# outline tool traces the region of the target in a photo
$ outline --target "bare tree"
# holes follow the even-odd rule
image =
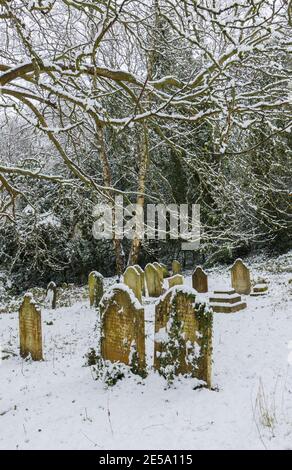
[[[156,145],[165,145],[177,152],[182,153],[180,140],[182,133],[189,140],[196,134],[198,126],[206,123],[212,131],[215,155],[220,159],[228,153],[233,154],[232,140],[238,129],[255,129],[264,120],[272,135],[280,133],[291,126],[291,108],[287,94],[291,71],[287,65],[280,66],[277,57],[287,54],[290,44],[291,3],[279,0],[251,0],[243,2],[229,0],[225,2],[180,0],[106,0],[81,2],[76,0],[43,1],[0,0],[0,64],[1,106],[7,122],[15,113],[37,134],[47,137],[51,151],[48,161],[33,171],[21,165],[0,160],[1,215],[13,219],[16,198],[21,194],[21,188],[12,185],[11,177],[15,175],[52,182],[57,185],[79,185],[88,189],[97,199],[106,200],[113,205],[114,195],[120,192],[113,178],[112,169],[114,164],[108,135],[126,135],[131,129],[135,128],[138,170],[135,194],[125,193],[130,197],[135,196],[139,207],[143,207],[147,193],[146,179],[150,164],[151,139],[158,139]],[[176,51],[177,60],[169,64],[169,73],[165,74],[162,67],[155,67],[155,63],[164,56],[169,48]],[[129,259],[130,264],[137,261],[142,241],[134,236]],[[122,241],[114,239],[118,273],[123,269]],[[56,174],[50,158],[62,161],[63,174]],[[87,162],[99,158],[96,172],[88,170]],[[190,59],[188,66],[182,59],[183,51],[188,51]],[[164,33],[166,28],[170,33],[167,37]]]

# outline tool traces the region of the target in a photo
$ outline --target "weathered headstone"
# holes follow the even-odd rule
[[[124,273],[123,278],[124,279],[124,283],[132,290],[136,297],[141,303],[142,299],[142,293],[141,276],[135,266],[129,266]]]
[[[214,313],[226,313],[228,314],[237,312],[242,310],[246,308],[247,306],[246,302],[242,302],[241,295],[237,294],[234,289],[229,288],[223,289],[225,288],[218,288],[211,294],[209,299],[210,305]]]
[[[167,292],[156,306],[155,311],[155,324],[154,367],[162,375],[170,381],[176,376],[180,374],[187,374],[205,382],[208,387],[211,387],[212,345],[212,331],[213,317],[212,312],[208,309],[204,303],[196,303],[196,292],[192,289],[181,286],[176,286]]]
[[[144,310],[141,305],[132,292],[126,285],[121,283],[113,286],[103,297],[100,304],[101,318],[101,354],[103,359],[115,362],[121,362],[131,367],[133,372],[141,374],[145,369],[145,339]]]
[[[145,275],[148,293],[149,297],[158,297],[161,295],[162,291],[162,285],[161,278],[158,271],[155,267],[154,265],[150,263],[146,265],[145,270]]]
[[[250,294],[251,288],[250,270],[248,269],[241,259],[237,259],[231,268],[231,280],[232,286],[238,294]]]
[[[166,265],[162,263],[159,264],[161,265],[163,272],[163,277],[166,278],[170,276],[169,271]]]
[[[42,346],[42,336],[41,313],[40,309],[36,305],[34,300],[32,294],[28,293],[24,295],[24,299],[19,311],[19,325],[20,347],[20,355],[24,358],[30,355],[33,361],[39,361],[43,359]]]
[[[134,266],[140,275],[141,285],[142,296],[145,296],[145,275],[144,271],[140,266],[136,264]]]
[[[172,265],[172,269],[173,275],[178,274],[182,273],[181,272],[181,265],[177,260],[173,260]]]
[[[104,290],[103,285],[103,277],[99,272],[95,271],[94,271],[90,273],[88,278],[89,292],[90,305],[91,307],[95,306],[96,307],[98,306],[103,295]]]
[[[252,296],[263,296],[267,294],[268,292],[268,285],[265,283],[259,283],[254,285],[250,294]]]
[[[182,275],[178,274],[177,274],[173,276],[168,278],[168,287],[171,288],[175,286],[176,285],[183,285],[184,283],[184,279]]]
[[[156,262],[154,262],[153,265],[157,270],[158,271],[161,283],[163,283],[164,276],[163,273],[163,269],[160,263]]]
[[[198,266],[195,270],[192,275],[192,286],[196,291],[200,293],[204,293],[208,292],[208,277],[207,275],[201,267],[202,266]]]
[[[55,283],[51,281],[48,285],[47,287],[46,296],[46,302],[52,309],[56,309],[57,290],[56,284]]]

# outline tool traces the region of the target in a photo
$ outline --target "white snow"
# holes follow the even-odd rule
[[[44,362],[25,361],[18,356],[18,313],[0,315],[0,334],[1,356],[5,358],[0,365],[0,449],[266,449],[292,449],[292,303],[291,298],[292,284],[287,283],[291,277],[290,272],[269,273],[255,272],[270,278],[270,293],[264,297],[242,296],[248,305],[247,309],[231,314],[214,313],[213,391],[205,389],[193,390],[194,381],[187,379],[177,380],[172,388],[167,389],[165,380],[151,370],[145,381],[132,377],[119,382],[113,388],[105,389],[102,383],[94,380],[90,367],[84,367],[84,355],[91,347],[97,347],[96,314],[86,301],[77,303],[72,307],[42,311]],[[144,306],[147,341],[147,361],[151,364],[153,360],[154,320],[154,298]],[[214,290],[222,279],[227,286],[230,274],[227,269],[208,272],[210,290]],[[191,276],[186,277],[186,292],[191,285]]]
[[[102,298],[100,303],[103,304],[108,300],[114,296],[117,289],[128,293],[130,300],[134,307],[138,310],[142,308],[142,306],[137,298],[136,298],[134,293],[132,289],[127,286],[126,284],[121,283],[117,283],[112,285],[111,285],[109,289],[104,294]]]
[[[238,297],[240,295],[236,293],[234,294],[224,294],[226,295],[220,294],[212,294],[212,299],[222,299],[222,297],[228,299],[233,299]]]
[[[259,289],[263,289],[267,287],[267,285],[262,283],[258,283],[260,284],[255,284],[254,286],[254,290],[255,288]]]
[[[37,222],[37,226],[42,226],[40,225],[46,226],[50,226],[54,227],[59,228],[61,227],[61,223],[58,217],[53,214],[52,214],[49,212],[45,213],[40,215],[40,220]]]
[[[183,294],[194,295],[195,297],[195,302],[198,303],[203,303],[208,304],[208,297],[205,295],[200,293],[200,295],[189,283],[188,285],[184,284],[185,285],[176,285],[167,290],[164,294],[157,299],[156,300],[155,304],[157,305],[158,304],[165,299],[168,294],[171,293],[171,301],[176,294],[180,292],[185,293]]]

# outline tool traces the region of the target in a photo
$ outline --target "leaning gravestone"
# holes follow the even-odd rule
[[[177,285],[183,285],[184,281],[183,275],[177,274],[173,276],[168,278],[168,284],[169,288],[171,288]]]
[[[136,264],[134,266],[140,275],[141,284],[141,288],[142,296],[145,296],[145,274],[143,270],[140,266]]]
[[[208,276],[200,266],[198,266],[195,270],[192,275],[192,286],[196,291],[200,293],[204,293],[208,292]]]
[[[182,273],[181,272],[181,265],[177,260],[173,260],[172,265],[172,269],[173,275],[178,274]]]
[[[103,295],[104,290],[103,285],[103,277],[99,272],[95,271],[94,271],[90,273],[88,278],[89,292],[90,305],[91,307],[95,306],[96,307],[98,306]]]
[[[142,293],[141,276],[138,271],[134,266],[129,266],[124,273],[123,277],[124,281],[125,284],[132,290],[136,297],[141,303],[142,299]]]
[[[101,318],[101,354],[104,359],[113,362],[121,362],[131,367],[134,373],[142,374],[145,370],[145,338],[144,315],[144,310],[139,302],[128,287],[121,283],[113,286],[103,297],[100,304]]]
[[[213,317],[212,312],[208,309],[204,303],[196,303],[196,292],[192,289],[181,286],[177,286],[167,292],[156,306],[155,311],[155,323],[154,368],[170,382],[179,374],[187,374],[200,380],[204,381],[207,387],[211,387],[212,343],[212,331]]]
[[[46,303],[49,304],[50,308],[55,309],[56,309],[57,290],[56,284],[55,283],[51,281],[48,285],[47,287],[46,296]]]
[[[154,265],[150,263],[146,265],[145,270],[145,275],[148,293],[149,297],[158,297],[161,295],[162,291],[162,285],[161,278],[158,271],[155,267]]]
[[[250,294],[251,290],[251,285],[250,272],[246,265],[245,265],[241,259],[237,259],[231,268],[231,280],[232,286],[238,294],[245,294],[247,295]]]
[[[34,300],[32,294],[28,293],[24,295],[24,299],[19,311],[19,325],[20,347],[20,355],[24,358],[30,355],[33,361],[39,361],[43,359],[42,346],[42,336],[41,315],[41,311],[36,305]]]

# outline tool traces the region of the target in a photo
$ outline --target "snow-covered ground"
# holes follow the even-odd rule
[[[119,382],[113,387],[105,389],[102,383],[94,380],[91,369],[85,366],[84,355],[90,347],[96,347],[97,339],[95,328],[96,312],[88,307],[88,302],[80,301],[71,307],[42,311],[44,362],[31,362],[22,360],[18,355],[18,314],[0,314],[0,343],[3,356],[9,356],[0,364],[0,449],[292,449],[292,342],[292,300],[292,284],[287,283],[292,277],[290,272],[268,273],[257,272],[254,265],[253,274],[263,274],[270,279],[270,293],[264,297],[246,297],[248,309],[232,314],[214,314],[213,392],[205,389],[193,390],[193,381],[185,379],[176,382],[171,389],[165,388],[165,381],[151,370],[145,381],[132,377]],[[150,359],[153,350],[154,302],[146,306],[147,353]],[[216,269],[208,273],[210,290],[229,283],[228,271]],[[188,275],[185,282],[190,286],[191,280]]]

